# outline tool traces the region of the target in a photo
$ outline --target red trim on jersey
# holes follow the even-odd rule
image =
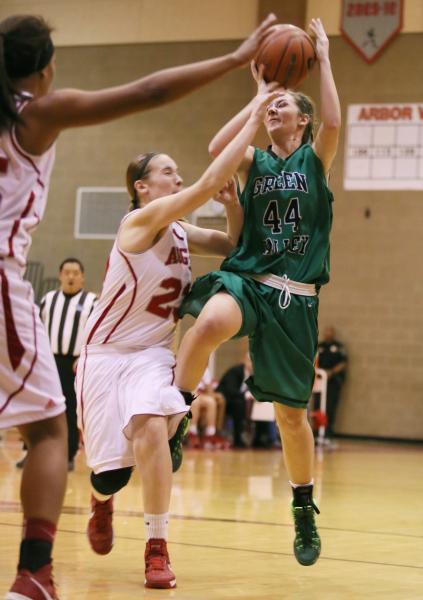
[[[14,221],[11,232],[8,242],[9,248],[9,257],[14,257],[13,240],[14,237],[18,231],[21,220],[25,218],[29,213],[32,207],[35,198],[35,194],[32,190],[26,205],[24,209],[19,218]]]
[[[112,334],[114,333],[117,328],[123,321],[129,312],[135,300],[137,288],[137,283],[138,283],[136,275],[129,261],[125,255],[117,248],[119,253],[125,261],[132,276],[135,282],[131,300],[127,308],[124,313],[114,326],[105,339],[102,344],[107,343]]]
[[[126,288],[126,284],[123,284],[119,289],[115,295],[106,307],[94,325],[88,337],[87,341],[87,345],[89,344],[94,334],[98,328],[113,306],[119,297],[124,291]]]
[[[175,373],[176,363],[177,365],[176,360],[175,362],[171,368],[172,374],[171,386],[172,385],[174,385],[175,377]]]
[[[28,216],[29,213],[32,207],[35,197],[35,193],[32,191],[30,195],[26,206],[20,217],[22,219]]]
[[[18,368],[25,352],[25,349],[20,340],[17,331],[13,315],[9,292],[9,284],[7,276],[3,269],[0,269],[1,289],[1,293],[5,316],[6,334],[6,341],[10,362],[14,372]]]
[[[31,374],[38,356],[36,328],[35,306],[32,309],[33,322],[34,342],[34,356],[29,369],[27,373],[24,377],[21,385],[16,391],[9,395],[6,401],[0,409],[0,415],[4,411],[12,399],[24,389],[27,380]]]
[[[20,219],[18,219],[14,221],[11,232],[8,242],[9,248],[9,252],[8,256],[10,257],[14,257],[13,243],[13,239],[17,232],[19,227],[20,221]]]
[[[19,155],[29,162],[37,174],[40,176],[41,174],[40,170],[38,168],[31,157],[25,153],[24,152],[20,147],[15,137],[15,133],[13,129],[12,129],[10,137],[14,148]],[[43,189],[45,186],[44,182],[38,177],[37,181]]]
[[[6,174],[8,169],[9,159],[6,157],[1,156],[0,159],[0,173],[5,174]]]
[[[172,231],[176,237],[180,240],[185,241],[185,237],[184,236],[180,236],[177,232],[174,227],[172,227]],[[181,228],[183,229],[182,226]]]

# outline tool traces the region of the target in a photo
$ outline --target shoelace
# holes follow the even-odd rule
[[[313,510],[318,514],[321,513],[313,501],[312,504],[301,507],[295,507],[295,526],[296,532],[304,543],[313,543],[314,538],[317,538],[317,532],[314,520]]]
[[[150,569],[150,568],[154,570],[165,570],[167,567],[167,561],[165,557],[163,556],[156,555],[148,558],[147,563],[147,568]]]

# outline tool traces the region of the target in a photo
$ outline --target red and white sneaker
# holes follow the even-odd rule
[[[91,499],[91,506],[92,512],[88,523],[87,534],[91,547],[96,554],[104,555],[109,553],[113,546],[113,528],[112,524],[113,510],[113,497],[104,502],[99,501],[92,494]]]
[[[52,575],[52,564],[51,563],[42,567],[35,572],[31,572],[25,569],[20,569],[17,574],[15,581],[11,588],[5,597],[5,600],[59,600],[56,591]]]
[[[170,567],[170,562],[167,550],[167,545],[165,540],[152,538],[147,542],[145,552],[145,587],[150,588],[157,588],[166,589],[176,587],[176,578]]]
[[[188,448],[193,449],[199,449],[202,447],[202,443],[200,438],[197,434],[189,432],[187,438],[187,444]]]
[[[215,435],[205,435],[203,438],[203,448],[206,450],[213,450],[217,448],[215,441]]]
[[[225,450],[229,449],[231,445],[229,441],[224,437],[218,434],[214,434],[216,435],[210,436],[210,443],[212,448],[216,450]],[[207,435],[206,437],[206,441],[208,439]]]

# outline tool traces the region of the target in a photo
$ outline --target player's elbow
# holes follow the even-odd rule
[[[237,244],[234,239],[229,236],[227,236],[227,238],[222,246],[222,256],[226,257],[236,248]]]
[[[213,158],[216,158],[220,152],[220,150],[215,142],[212,140],[209,145],[208,147],[208,151],[209,155]]]
[[[324,126],[327,131],[339,131],[341,127],[341,116],[335,114],[330,116],[330,117],[325,119]]]
[[[151,105],[158,105],[166,103],[167,99],[167,90],[165,86],[155,84],[152,82],[151,84],[146,86],[143,90],[142,94],[143,100],[147,98],[147,102]]]
[[[147,106],[155,106],[164,104],[172,99],[169,87],[161,77],[156,73],[141,80],[138,87],[138,101]]]

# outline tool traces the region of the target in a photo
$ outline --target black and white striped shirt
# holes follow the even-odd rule
[[[82,290],[75,295],[65,294],[60,290],[48,292],[41,300],[40,311],[41,318],[47,330],[48,335],[53,354],[58,355],[79,356],[83,337],[83,331],[87,320],[92,311],[95,302],[97,298],[95,293],[89,292]]]

